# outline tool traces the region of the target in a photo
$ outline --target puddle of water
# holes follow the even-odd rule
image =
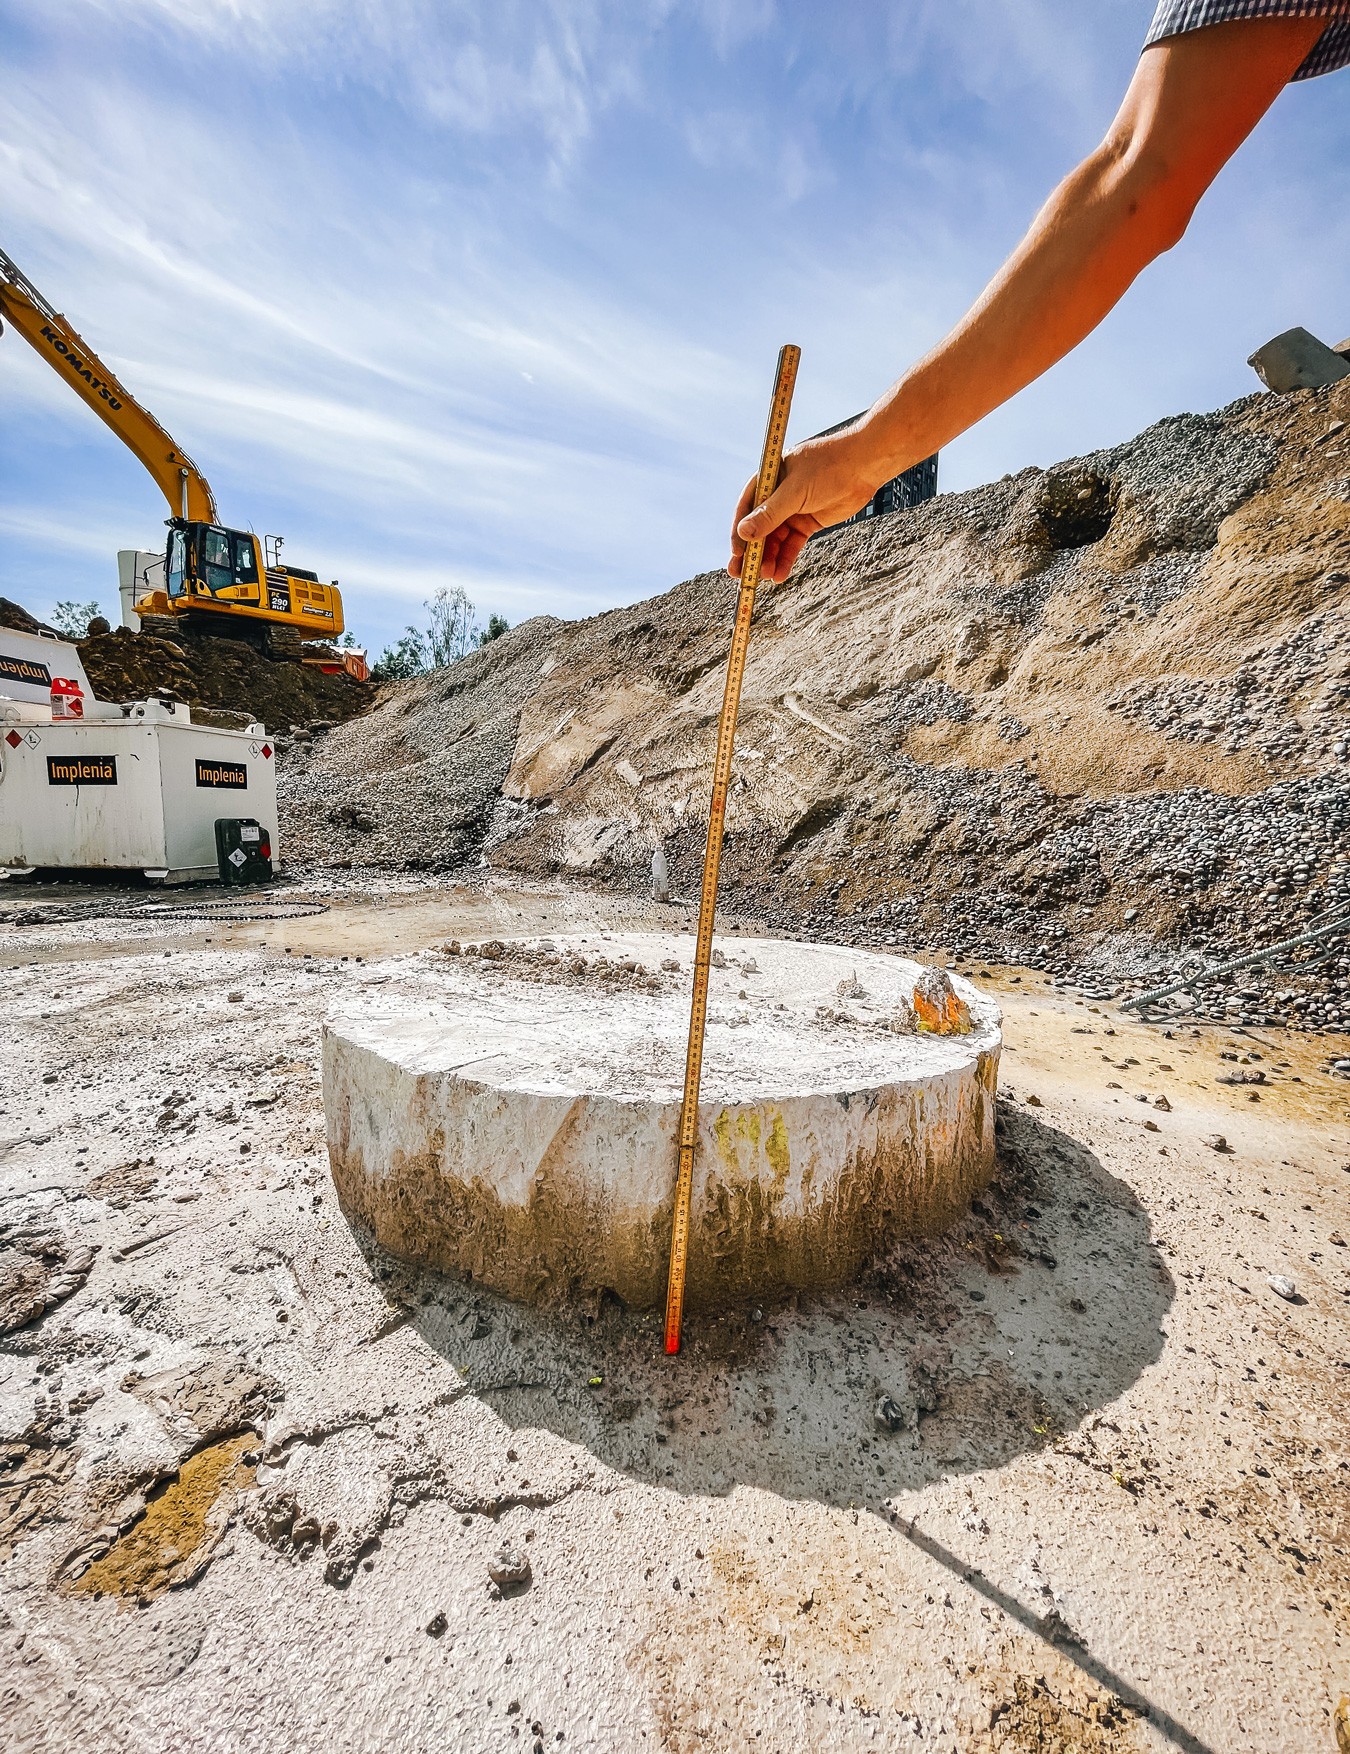
[[[0,953],[0,967],[145,954],[148,945],[180,952],[207,949],[266,949],[283,954],[373,959],[417,951],[454,937],[535,936],[550,932],[620,929],[678,931],[688,928],[688,911],[680,907],[577,891],[504,886],[446,888],[403,895],[336,895],[320,887],[298,893],[287,890],[244,892],[227,898],[231,905],[298,906],[311,899],[326,903],[327,911],[295,919],[232,924],[218,920],[166,919],[162,924],[132,928],[125,920],[109,920],[105,937],[96,920],[71,929],[71,938],[54,944],[41,926],[23,929],[34,935],[27,949],[20,942]],[[53,930],[60,930],[59,907],[53,903]],[[192,905],[189,893],[165,901]],[[86,891],[69,899],[90,900]]]
[[[1108,1001],[1081,1004],[1033,972],[982,965],[993,977],[975,984],[996,992],[1004,1012],[1005,1053],[999,1077],[1023,1095],[1039,1086],[1074,1090],[1097,1103],[1142,1092],[1184,1102],[1200,1131],[1231,1125],[1265,1135],[1267,1147],[1274,1148],[1274,1128],[1288,1123],[1305,1135],[1317,1135],[1320,1156],[1350,1155],[1350,1089],[1325,1069],[1329,1058],[1350,1053],[1350,1037],[1270,1028],[1180,1021],[1146,1023]],[[1265,1072],[1265,1082],[1255,1086],[1221,1084],[1219,1078],[1258,1067]]]

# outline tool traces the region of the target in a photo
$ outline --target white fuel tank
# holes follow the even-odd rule
[[[19,868],[138,870],[175,883],[216,876],[215,824],[217,818],[252,817],[270,834],[274,868],[279,867],[274,748],[261,723],[236,731],[193,725],[188,706],[153,699],[122,704],[94,701],[75,646],[0,627],[0,867]],[[56,677],[79,682],[83,693],[84,719],[52,719],[51,682]]]

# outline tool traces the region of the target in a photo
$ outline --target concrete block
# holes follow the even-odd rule
[[[344,1212],[399,1257],[476,1279],[512,1297],[542,1303],[612,1291],[632,1307],[655,1307],[664,1300],[693,951],[689,935],[600,935],[475,946],[479,954],[431,952],[383,965],[328,1017],[323,1050],[324,1100],[333,1180]],[[898,1238],[935,1232],[956,1218],[992,1176],[1000,1018],[995,1004],[959,978],[922,1009],[950,1034],[920,1025],[914,986],[935,973],[902,959],[840,947],[727,938],[712,978],[694,1191],[688,1293],[691,1307],[842,1283]]]
[[[1350,363],[1302,327],[1294,327],[1272,339],[1250,356],[1248,361],[1267,388],[1277,393],[1286,393],[1298,389],[1322,387],[1350,376]]]

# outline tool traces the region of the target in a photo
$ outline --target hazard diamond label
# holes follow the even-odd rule
[[[17,748],[23,740],[20,734],[12,729],[6,734],[5,741],[12,748]]]
[[[264,758],[270,759],[272,754],[272,750],[269,744],[264,743],[262,747],[261,752]]]
[[[230,862],[237,867],[242,866],[246,859],[246,855],[239,848],[235,848],[228,856]]]

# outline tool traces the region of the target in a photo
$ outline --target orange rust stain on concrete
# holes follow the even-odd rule
[[[77,1579],[72,1587],[80,1594],[149,1601],[178,1584],[189,1582],[208,1560],[223,1525],[223,1500],[253,1482],[256,1469],[242,1458],[258,1442],[255,1433],[247,1432],[201,1449],[183,1464],[175,1480],[147,1506],[143,1516]]]

